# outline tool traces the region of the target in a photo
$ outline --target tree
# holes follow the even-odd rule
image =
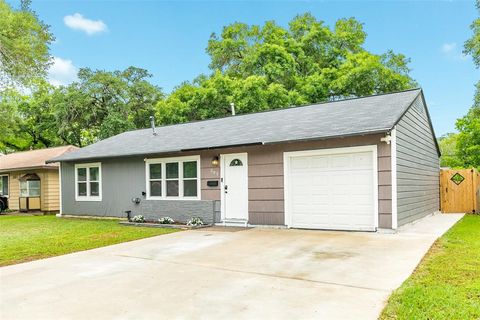
[[[38,78],[44,78],[51,62],[51,58],[49,52],[49,45],[54,39],[53,35],[49,32],[49,27],[39,20],[35,13],[30,8],[30,1],[26,0],[21,1],[21,10],[13,10],[4,0],[0,0],[0,88],[5,87],[10,84],[30,85],[32,80]]]
[[[79,80],[65,87],[58,88],[51,99],[55,108],[59,136],[66,143],[79,146],[83,146],[128,130],[147,127],[149,123],[149,117],[154,114],[156,104],[163,96],[161,90],[147,81],[151,75],[144,69],[130,67],[123,71],[113,71],[93,70],[86,68],[80,69],[78,76]]]
[[[457,145],[457,152],[464,166],[469,167],[480,167],[480,82],[478,82],[476,86],[476,92],[474,100],[474,104],[470,109],[466,116],[457,120],[456,126],[459,131]]]
[[[473,105],[466,116],[456,121],[456,126],[460,133],[459,133],[457,145],[459,155],[465,167],[466,166],[471,166],[480,167],[480,80],[476,85],[476,91]],[[470,25],[473,32],[472,37],[468,40],[466,42],[464,46],[464,53],[471,55],[475,64],[476,68],[480,68],[480,18],[478,18]],[[480,1],[477,0],[476,6],[480,13]]]
[[[24,148],[26,145],[21,138],[17,136],[18,131],[18,124],[20,120],[18,113],[18,105],[23,101],[22,96],[12,89],[6,89],[0,96],[0,152],[5,153],[10,151]]]
[[[454,168],[463,166],[463,162],[460,158],[458,154],[457,142],[458,138],[458,134],[453,133],[449,133],[439,138],[438,141],[442,156],[441,157],[440,167],[450,167]]]
[[[230,111],[229,103],[235,103],[238,113],[244,113],[279,108],[298,104],[313,103],[346,97],[367,95],[397,91],[413,87],[417,84],[409,77],[408,59],[403,55],[389,51],[381,55],[372,54],[363,48],[366,37],[362,24],[353,18],[338,20],[333,28],[326,26],[310,14],[305,14],[296,17],[290,22],[288,28],[284,28],[270,21],[261,26],[234,23],[225,27],[220,35],[212,34],[206,50],[211,58],[210,68],[213,74],[200,76],[192,82],[187,82],[177,87],[165,101],[158,102],[158,116],[162,123],[173,123],[228,115]]]
[[[51,100],[54,87],[42,80],[38,80],[32,86],[32,92],[29,94],[22,94],[12,88],[4,91],[0,100],[0,111],[2,119],[0,122],[2,129],[2,135],[0,135],[0,151],[6,152],[20,150],[42,148],[58,145],[63,142],[58,138],[57,127],[54,108]]]

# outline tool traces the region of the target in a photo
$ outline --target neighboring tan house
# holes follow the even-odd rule
[[[422,91],[415,89],[396,93],[372,96],[194,122],[126,132],[50,160],[61,162],[62,190],[62,213],[66,215],[85,215],[125,217],[127,211],[151,220],[167,216],[182,222],[196,215],[206,222],[230,225],[272,225],[298,228],[375,231],[379,228],[395,229],[399,226],[439,210],[439,150]]]
[[[46,160],[66,154],[79,148],[71,146],[64,146],[60,147],[20,152],[5,155],[0,157],[0,195],[8,199],[8,208],[13,210],[28,211],[37,211],[52,212],[59,211],[60,207],[59,172],[59,167],[58,163],[54,163],[46,164]]]

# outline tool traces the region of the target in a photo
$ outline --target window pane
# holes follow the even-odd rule
[[[40,189],[34,188],[33,189],[29,189],[29,195],[27,196],[32,197],[40,196]]]
[[[90,175],[90,181],[99,181],[99,167],[91,167],[90,169],[89,167]]]
[[[162,184],[161,181],[151,181],[150,184],[150,196],[156,196],[160,197],[161,195]]]
[[[189,162],[184,162],[183,165],[183,177],[186,178],[196,178],[197,176],[197,162],[195,161],[191,161]]]
[[[40,196],[40,181],[38,180],[29,180],[28,182],[27,180],[28,186],[28,195],[29,197],[33,197]]]
[[[78,196],[86,196],[87,194],[87,184],[85,183],[78,183]]]
[[[167,196],[178,196],[179,194],[179,181],[177,180],[166,181],[167,185]]]
[[[0,195],[8,195],[8,176],[3,176],[1,177],[0,178]]]
[[[173,179],[178,178],[178,163],[167,163],[166,166],[166,178],[169,179]]]
[[[150,179],[161,179],[161,164],[150,164],[149,171],[150,169]]]
[[[90,185],[90,195],[93,196],[99,196],[99,182],[91,182]]]
[[[87,176],[86,171],[87,173],[86,168],[78,168],[77,171],[78,181],[86,181],[86,174]]]
[[[28,180],[29,188],[30,189],[40,189],[40,181],[38,180],[30,180],[29,182]]]
[[[197,195],[197,180],[184,180],[184,196],[187,197],[196,197]]]
[[[27,181],[20,181],[20,196],[23,197],[27,197],[28,195],[27,185]]]

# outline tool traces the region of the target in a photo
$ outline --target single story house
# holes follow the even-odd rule
[[[439,210],[439,150],[423,94],[420,88],[406,91],[228,117],[126,132],[53,159],[61,164],[62,213],[66,215],[85,215],[125,217],[128,210],[133,215],[144,215],[147,220],[167,216],[183,221],[193,216],[201,217],[205,222],[235,225],[273,225],[300,228],[374,231],[378,228],[392,229]]]
[[[71,146],[60,147],[43,149],[20,152],[4,155],[0,157],[0,197],[7,200],[8,208],[13,210],[28,211],[58,212],[60,208],[59,181],[59,163],[53,163],[46,164],[46,160],[66,154],[79,148]]]

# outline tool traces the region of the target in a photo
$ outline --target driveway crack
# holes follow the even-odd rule
[[[278,278],[282,279],[291,280],[301,281],[320,284],[352,288],[365,290],[386,292],[390,293],[390,290],[379,288],[360,286],[352,285],[341,283],[325,281],[309,279],[293,276],[272,274],[260,272],[243,270],[234,269],[221,267],[210,265],[193,263],[173,261],[174,260],[159,259],[144,257],[120,254],[116,254],[115,256],[126,258],[146,260],[155,262],[159,262],[178,265],[183,265],[188,266],[199,267],[217,270],[229,272],[245,274],[249,274],[273,278]]]

